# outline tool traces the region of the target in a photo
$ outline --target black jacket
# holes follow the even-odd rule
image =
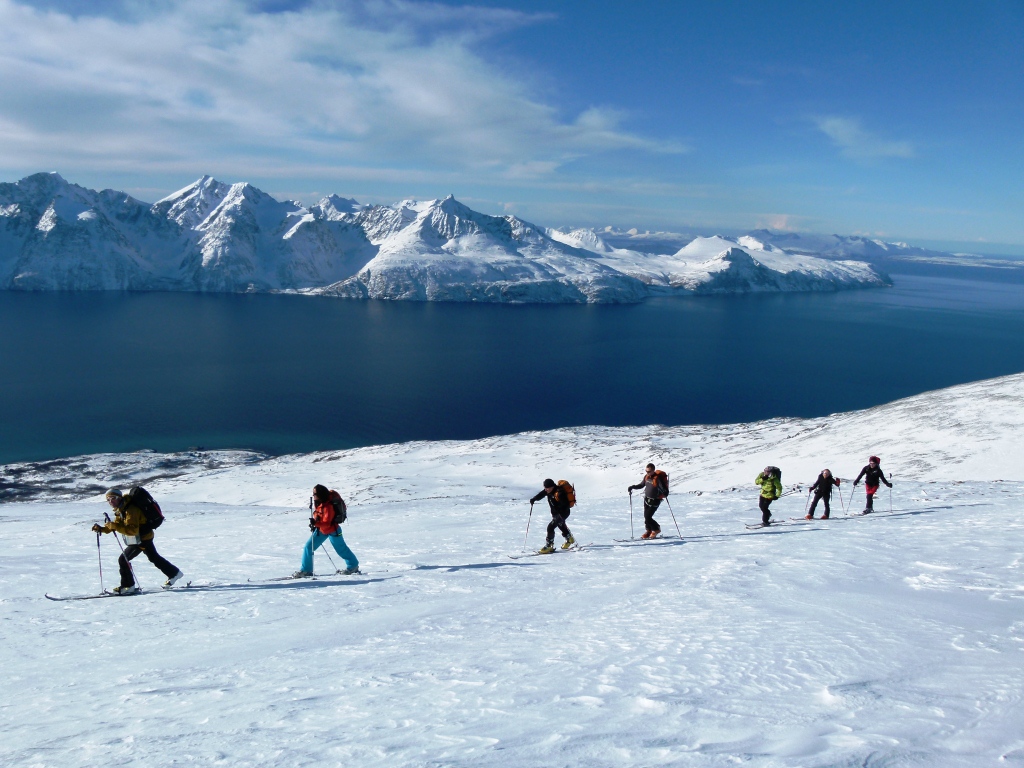
[[[833,486],[840,486],[840,481],[832,474],[827,480],[821,472],[813,484],[810,488],[811,491],[817,491],[818,495],[823,497],[830,498]]]
[[[650,498],[659,499],[664,498],[666,494],[666,489],[661,481],[661,476],[656,475],[650,478],[645,474],[640,483],[628,487],[629,491],[643,489],[645,498]]]
[[[564,489],[560,487],[556,487],[552,493],[548,494],[543,489],[530,500],[532,504],[546,497],[548,503],[552,514],[557,514],[565,517],[570,514],[569,498]]]
[[[873,469],[869,464],[864,467],[854,482],[854,485],[858,484],[863,476],[865,485],[873,487],[878,487],[880,481],[891,488],[891,484],[886,478],[879,464]]]

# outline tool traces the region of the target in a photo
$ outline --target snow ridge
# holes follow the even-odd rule
[[[542,228],[511,215],[493,216],[474,211],[454,198],[368,206],[333,194],[310,206],[278,200],[247,183],[225,184],[207,175],[150,206],[112,189],[98,192],[72,184],[55,173],[39,173],[15,183],[0,184],[0,288],[11,290],[178,290],[216,292],[287,291],[352,298],[433,301],[584,303],[638,303],[651,295],[826,290],[888,285],[889,279],[868,264],[788,250],[753,235],[736,239],[720,236],[694,238],[670,255],[613,247],[592,229],[556,230]]]

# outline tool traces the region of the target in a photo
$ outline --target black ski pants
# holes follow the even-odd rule
[[[564,513],[559,513],[552,510],[552,519],[547,528],[547,538],[546,540],[549,545],[553,543],[554,539],[554,533],[557,528],[567,540],[571,534],[565,522],[570,513],[568,511]]]
[[[660,505],[662,500],[657,498],[644,497],[644,522],[646,531],[651,532],[661,532],[660,525],[654,519],[654,515]]]
[[[759,508],[762,514],[762,523],[767,525],[771,516],[769,508],[773,500],[762,495],[759,499]]]
[[[815,491],[809,510],[809,514],[813,516],[819,500],[823,501],[825,518],[830,516],[830,494],[824,494],[820,491]]]
[[[155,548],[154,541],[150,540],[137,544],[128,545],[118,560],[122,588],[134,585],[133,575],[129,562],[143,552],[147,557],[168,579],[176,575],[178,571],[177,567],[172,564],[160,555]]]

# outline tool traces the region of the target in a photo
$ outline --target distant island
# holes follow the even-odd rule
[[[154,204],[143,203],[122,192],[90,190],[65,180],[58,173],[40,173],[0,186],[0,289],[33,291],[106,290],[233,292],[287,292],[361,299],[525,303],[637,303],[651,296],[796,291],[826,291],[891,285],[887,274],[858,257],[918,248],[853,237],[818,238],[810,249],[798,236],[759,231],[740,237],[693,237],[607,230],[543,228],[512,216],[482,215],[450,197],[429,201],[406,200],[392,205],[365,205],[332,194],[311,206],[276,199],[247,183],[225,184],[207,176]]]

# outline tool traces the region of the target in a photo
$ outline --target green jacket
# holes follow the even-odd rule
[[[781,482],[773,476],[766,477],[763,472],[758,474],[755,479],[755,483],[761,490],[760,495],[765,498],[772,499],[776,499],[781,496],[782,490]]]
[[[129,505],[123,509],[117,510],[112,521],[105,523],[102,528],[104,533],[113,532],[120,533],[125,536],[134,537],[140,536],[140,529],[145,520],[142,511],[136,505]],[[141,534],[142,541],[150,541],[155,537],[151,530]]]

